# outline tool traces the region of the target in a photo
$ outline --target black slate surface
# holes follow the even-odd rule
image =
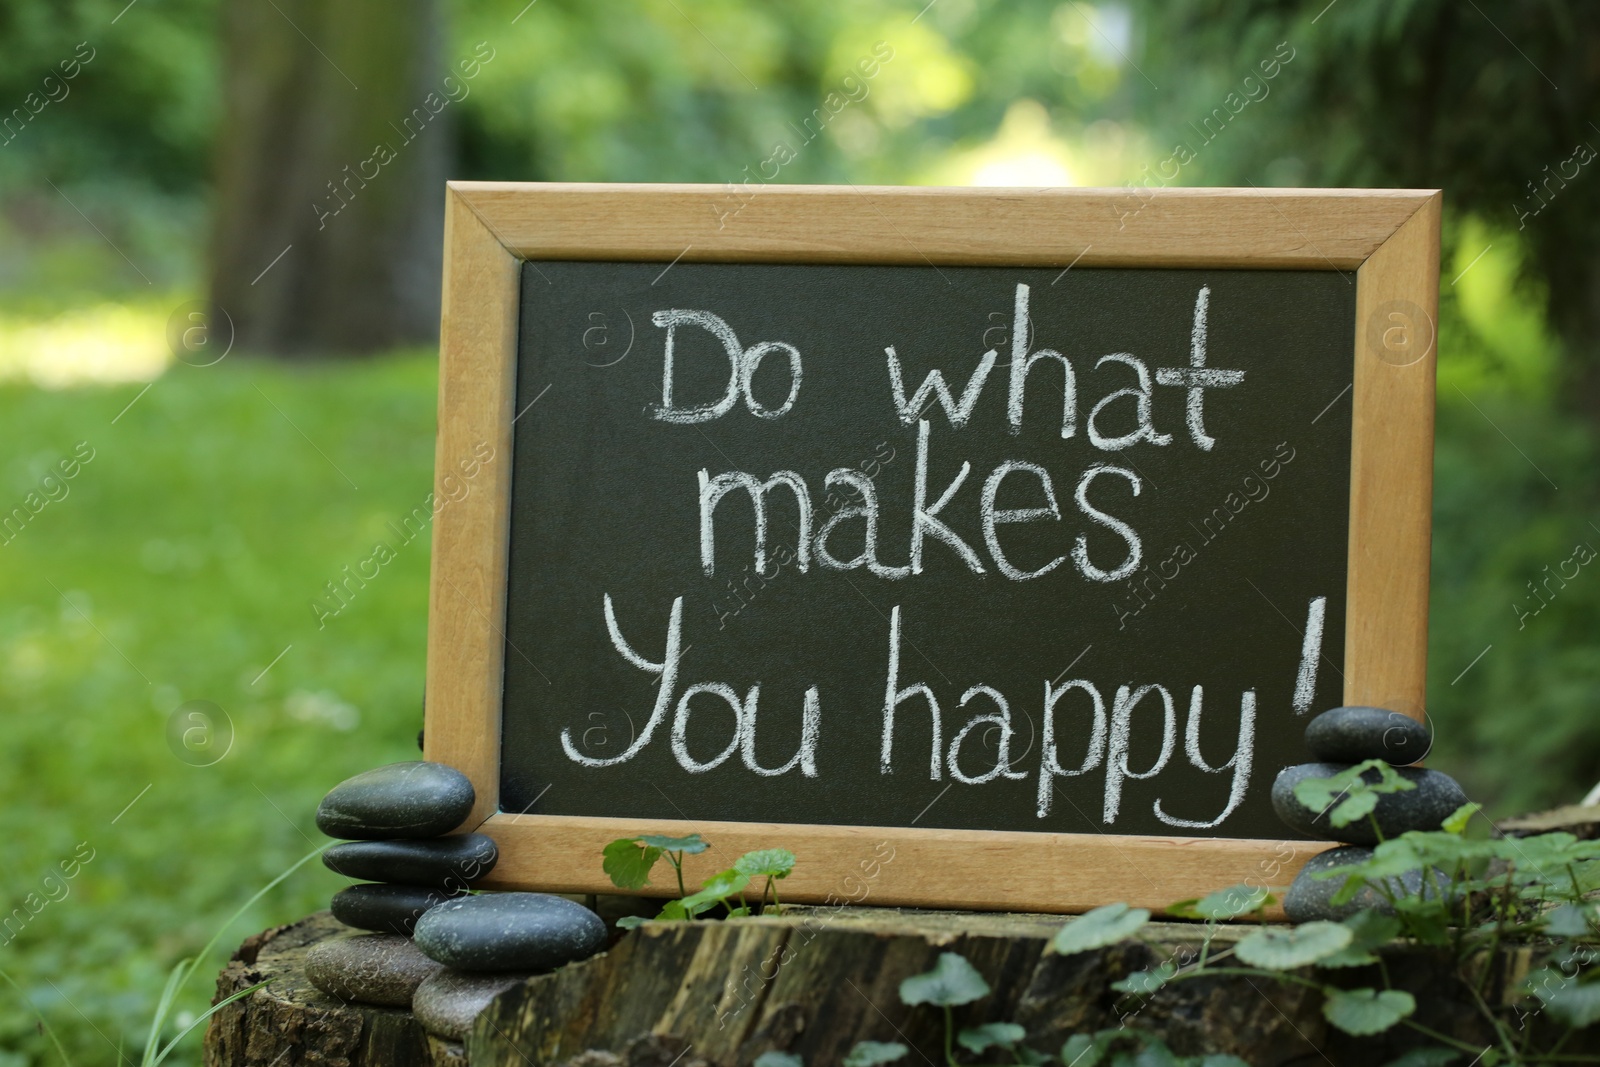
[[[1277,769],[1304,759],[1302,732],[1311,714],[1338,704],[1342,680],[1354,322],[1354,278],[1334,271],[1144,270],[538,262],[523,266],[503,711],[502,809],[556,814],[1238,837],[1283,837],[1268,796]],[[892,392],[885,347],[895,347],[909,395],[938,367],[958,401],[987,348],[997,360],[959,429],[937,402],[928,411],[927,501],[933,503],[967,460],[972,469],[940,515],[987,571],[975,575],[947,544],[925,537],[923,573],[901,578],[797,565],[798,512],[785,488],[770,493],[769,559],[764,575],[754,569],[752,505],[739,490],[716,509],[714,575],[701,568],[698,474],[795,472],[810,490],[816,530],[848,499],[823,487],[831,469],[866,470],[879,496],[879,559],[889,567],[908,563],[919,427],[901,421]],[[789,412],[757,418],[738,397],[722,417],[687,425],[660,421],[665,330],[651,316],[670,309],[710,311],[728,323],[742,349],[780,340],[799,349],[804,374]],[[1111,393],[1137,385],[1134,369],[1101,356],[1129,352],[1149,369],[1189,367],[1197,293],[1209,289],[1207,367],[1245,371],[1238,386],[1205,390],[1204,428],[1216,445],[1198,448],[1186,420],[1186,389],[1152,383],[1154,428],[1172,442],[1097,449],[1086,434],[1091,411]],[[1159,774],[1124,780],[1114,814],[1107,802],[1107,752],[1086,687],[1073,688],[1056,706],[1058,764],[1085,774],[1054,778],[1048,814],[1038,816],[1045,687],[1078,679],[1096,688],[1111,721],[1120,687],[1164,686],[1175,707],[1168,747],[1160,691],[1151,689],[1132,711],[1125,766],[1141,774],[1168,756]],[[1016,582],[1000,574],[978,522],[984,482],[1002,460],[1023,460],[1049,471],[1061,519],[999,527],[1004,554],[1022,570],[1067,557],[1044,577]],[[727,701],[703,691],[693,699],[683,747],[692,761],[717,767],[691,774],[672,751],[674,709],[685,688],[720,682],[741,700],[760,683],[756,763],[781,768],[797,753],[805,691],[816,686],[821,717],[815,774],[758,775],[747,768]],[[971,718],[999,711],[977,685],[1002,693],[1011,708],[1011,771],[978,785],[951,780],[947,749]],[[675,401],[709,405],[724,394],[731,363],[710,331],[682,324],[675,329]],[[1193,687],[1204,687],[1199,759],[1218,768],[1235,752],[1244,691],[1256,693],[1252,772],[1242,804],[1218,827],[1188,827],[1161,820],[1214,821],[1227,805],[1233,774],[1196,768],[1185,738]],[[1075,436],[1062,440],[1062,370],[1049,360],[1030,371],[1021,433],[1009,433],[1007,406],[1013,332],[1072,361],[1077,393]],[[880,761],[891,617],[901,622],[898,686],[928,685],[941,704],[941,755],[933,771],[927,702],[914,696],[899,706],[890,775]],[[668,706],[652,725],[658,678],[625,660],[609,638],[602,604],[609,594],[620,633],[644,660],[661,663],[674,599],[682,597],[679,670]],[[1123,581],[1091,581],[1070,554],[1081,534],[1090,564],[1111,571],[1128,556],[1126,541],[1075,501],[1079,480],[1096,464],[1130,472],[1096,476],[1086,499],[1137,533],[1143,566]],[[1311,601],[1327,597],[1321,653],[1308,709],[1292,707]],[[786,351],[771,347],[753,376],[753,396],[770,414],[791,391]],[[1001,728],[981,722],[963,740],[959,765],[970,778],[996,767]],[[1038,480],[1012,474],[997,499],[1001,509],[1043,506]],[[1111,401],[1096,423],[1107,437],[1134,429],[1134,400]],[[862,547],[859,519],[829,543],[846,560]],[[584,767],[562,745],[592,760],[619,757],[649,733],[630,760]],[[1029,286],[1029,316],[1013,327],[1017,284]]]

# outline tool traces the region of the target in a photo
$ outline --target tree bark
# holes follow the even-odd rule
[[[228,0],[223,10],[225,120],[218,136],[216,197],[210,255],[212,299],[232,321],[236,348],[290,358],[363,353],[437,337],[443,206],[451,114],[440,57],[442,28],[438,0]]]
[[[216,1012],[209,1022],[204,1044],[204,1063],[211,1067],[465,1067],[462,1046],[429,1037],[409,1011],[341,1002],[318,991],[304,976],[304,955],[319,941],[351,933],[324,911],[292,925],[270,929],[245,940],[218,978],[216,1000],[265,980],[267,987]]]
[[[902,1042],[917,1050],[902,1063],[943,1063],[944,1022],[938,1008],[904,1006],[897,995],[901,980],[933,968],[941,952],[960,952],[992,987],[990,995],[955,1012],[957,1028],[1005,1020],[1025,1027],[1028,1046],[1053,1058],[1070,1035],[1125,1025],[1158,1035],[1180,1054],[1230,1052],[1259,1067],[1328,1063],[1336,1067],[1384,1063],[1429,1041],[1404,1025],[1376,1038],[1354,1038],[1332,1028],[1322,1016],[1320,994],[1301,985],[1254,976],[1221,974],[1169,984],[1141,1007],[1110,988],[1120,978],[1198,948],[1200,929],[1196,924],[1154,923],[1137,940],[1067,957],[1047,951],[1061,917],[794,907],[781,917],[654,924],[615,939],[608,952],[507,990],[479,1016],[464,1047],[427,1038],[408,1011],[340,1004],[310,988],[303,975],[304,954],[317,940],[349,933],[325,913],[250,938],[218,979],[218,997],[265,979],[268,987],[216,1014],[206,1037],[206,1067],[295,1067],[299,1064],[414,1067],[746,1067],[766,1050],[798,1053],[810,1067],[839,1064],[858,1040]],[[1392,983],[1417,995],[1416,1022],[1482,1049],[1494,1039],[1445,951],[1396,943],[1382,951]],[[1526,975],[1543,964],[1548,951],[1520,946],[1484,963],[1483,998],[1498,1007],[1518,1002]],[[1376,967],[1321,972],[1321,977],[1346,988],[1382,986]],[[1584,1030],[1562,1049],[1567,1053],[1600,1051],[1600,1034]],[[1211,951],[1221,952],[1254,927],[1225,926]],[[1548,1046],[1554,1021],[1535,1011],[1526,1022]],[[1000,1061],[965,1055],[964,1064]]]

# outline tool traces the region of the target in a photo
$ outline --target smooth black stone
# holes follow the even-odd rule
[[[574,902],[547,894],[518,892],[477,895],[453,900],[429,911],[418,923],[414,935],[418,947],[433,959],[462,971],[547,971],[598,952],[607,942],[607,929],[597,914]]]
[[[1350,902],[1335,906],[1331,899],[1344,886],[1345,878],[1316,879],[1315,874],[1335,867],[1364,862],[1372,857],[1372,849],[1358,846],[1343,846],[1319,854],[1309,860],[1292,882],[1284,898],[1285,913],[1292,922],[1299,923],[1315,920],[1340,921],[1364,909],[1372,909],[1385,914],[1393,914],[1393,909],[1383,895],[1370,886],[1363,887]],[[1421,870],[1417,869],[1386,880],[1393,892],[1407,895],[1420,893],[1422,887]]]
[[[337,999],[383,1006],[408,1008],[417,989],[428,977],[443,969],[441,965],[424,955],[409,938],[392,934],[361,934],[320,942],[311,948],[305,959],[305,975],[319,990]]]
[[[1415,789],[1380,796],[1371,818],[1365,817],[1341,828],[1330,826],[1325,815],[1307,808],[1293,794],[1294,785],[1305,779],[1331,777],[1349,767],[1343,764],[1310,763],[1287,767],[1278,774],[1271,791],[1272,805],[1279,818],[1293,830],[1312,837],[1374,847],[1379,841],[1372,824],[1373,817],[1386,840],[1409,830],[1437,831],[1444,820],[1468,800],[1454,779],[1438,771],[1402,767],[1396,772],[1417,785]],[[1368,775],[1375,781],[1378,772],[1372,771]]]
[[[532,976],[520,973],[476,973],[440,968],[417,988],[411,1002],[412,1012],[428,1033],[453,1041],[464,1041],[477,1016],[500,994]]]
[[[464,890],[474,881],[486,875],[496,863],[498,855],[494,840],[481,833],[468,834],[421,840],[354,841],[332,846],[321,855],[327,869],[349,878],[443,889]]]
[[[419,918],[430,909],[452,898],[453,894],[438,890],[404,885],[360,884],[338,891],[331,900],[331,911],[335,918],[346,925],[362,929],[411,936]]]
[[[359,774],[339,784],[326,795],[319,806],[316,822],[320,830],[331,837],[356,839],[421,838],[437,837],[457,828],[468,817],[476,798],[470,781],[459,771],[446,765],[422,761],[396,763]]]
[[[1399,767],[1414,764],[1425,758],[1431,745],[1431,734],[1425,725],[1397,711],[1361,706],[1350,706],[1331,709],[1313,718],[1305,730],[1305,741],[1314,759],[1323,762],[1353,764],[1376,758]]]

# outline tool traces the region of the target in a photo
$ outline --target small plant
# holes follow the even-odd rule
[[[977,1001],[990,994],[991,988],[971,962],[958,953],[944,952],[930,971],[904,979],[899,985],[899,999],[907,1006],[931,1005],[942,1009],[944,1026],[943,1052],[947,1067],[959,1067],[957,1048],[977,1055],[995,1050],[1009,1053],[1013,1064],[1031,1066],[1050,1062],[1049,1057],[1020,1045],[1026,1037],[1026,1030],[1013,1022],[992,1022],[957,1030],[953,1009]],[[843,1062],[848,1067],[867,1067],[895,1062],[906,1056],[910,1050],[905,1044],[863,1041],[854,1046]]]
[[[1463,1054],[1486,1066],[1600,1062],[1600,1057],[1560,1051],[1574,1031],[1600,1023],[1600,917],[1589,894],[1600,887],[1600,844],[1557,832],[1519,839],[1469,838],[1464,831],[1480,807],[1466,804],[1444,821],[1439,831],[1410,831],[1385,841],[1373,815],[1379,796],[1415,787],[1386,764],[1371,760],[1330,778],[1301,781],[1294,790],[1299,801],[1325,814],[1335,828],[1368,817],[1380,841],[1369,859],[1323,872],[1317,877],[1344,880],[1331,899],[1335,907],[1366,899],[1374,903],[1339,922],[1312,921],[1293,926],[1262,926],[1221,951],[1214,946],[1220,922],[1259,913],[1273,900],[1264,888],[1242,885],[1171,906],[1170,913],[1206,922],[1198,955],[1130,974],[1112,987],[1140,1001],[1172,983],[1204,976],[1234,974],[1306,986],[1321,994],[1323,1016],[1332,1027],[1355,1036],[1375,1035],[1403,1025],[1438,1043],[1395,1061],[1413,1067],[1443,1064]],[[1495,1042],[1486,1049],[1417,1022],[1415,994],[1394,987],[1378,949],[1397,939],[1444,950]],[[1150,919],[1149,911],[1112,903],[1065,925],[1052,943],[1064,955],[1098,948],[1135,936]],[[1484,997],[1497,950],[1510,943],[1537,943],[1548,949],[1548,964],[1528,977],[1520,1003],[1496,1008]],[[1072,1039],[1062,1058],[1078,1067],[1116,1064],[1135,1031],[1116,1029]],[[1371,968],[1372,982],[1353,988],[1332,978],[1353,968]],[[1543,1011],[1562,1033],[1541,1035],[1527,1020]]]
[[[665,856],[676,874],[679,898],[667,902],[655,919],[659,921],[691,920],[720,905],[730,919],[753,914],[745,893],[755,878],[766,878],[756,908],[765,910],[770,893],[773,910],[782,913],[776,884],[790,874],[797,860],[792,852],[779,848],[752,851],[738,858],[733,867],[715,874],[693,894],[687,893],[683,877],[683,857],[705,852],[710,846],[698,833],[679,838],[649,835],[614,840],[603,849],[603,869],[616,887],[635,891],[649,884],[649,875],[659,859]],[[617,926],[632,930],[647,920],[640,916],[627,916],[618,920]]]
[[[651,835],[614,840],[603,849],[603,869],[616,887],[627,889],[639,889],[649,884],[649,874],[661,856],[666,855],[676,874],[680,897],[687,895],[683,880],[682,866],[684,857],[705,852],[710,845],[698,833],[679,838]]]

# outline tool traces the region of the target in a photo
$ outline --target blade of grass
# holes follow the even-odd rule
[[[170,972],[152,1017],[151,1023],[141,1060],[141,1064],[149,1064],[159,1045],[160,1035],[179,988],[187,976],[191,959],[184,959],[174,966]]]
[[[141,1063],[143,1067],[154,1067],[165,1059],[176,1041],[193,1028],[193,1023],[157,1054],[159,1037],[177,995],[230,927],[264,896],[300,868],[336,842],[330,842],[312,850],[259,890],[233,913],[217,930],[203,948],[193,957],[181,961],[174,968],[152,1020],[150,1034]],[[214,1007],[200,1018],[208,1018]]]
[[[191,1031],[203,1023],[219,1010],[267,985],[264,981],[233,993],[207,1010],[171,1039],[168,1043],[153,1060],[149,1061],[146,1067],[158,1067],[173,1050],[180,1040]]]
[[[20,985],[4,970],[0,968],[0,977],[14,988],[33,1013],[43,1031],[53,1044],[64,1063],[71,1067],[72,1062],[52,1028],[39,1010],[32,1002]]]

